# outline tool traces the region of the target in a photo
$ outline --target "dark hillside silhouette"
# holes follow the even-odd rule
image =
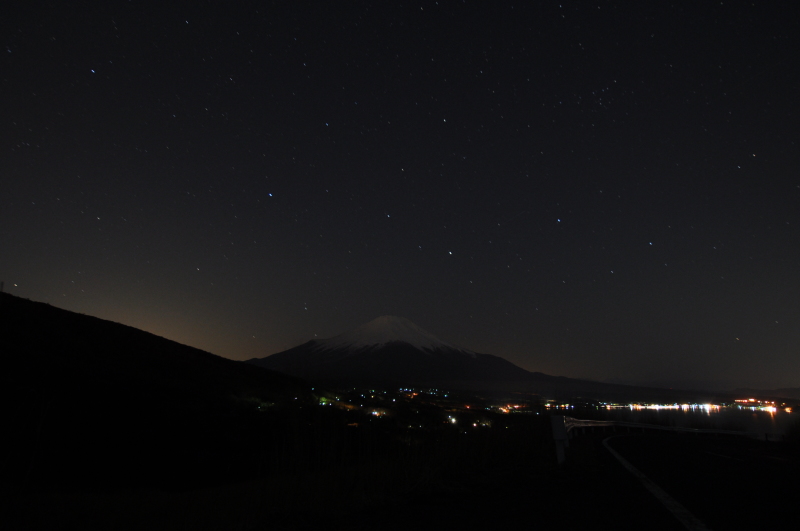
[[[2,355],[2,402],[6,419],[4,481],[13,485],[56,481],[83,487],[103,489],[112,486],[151,485],[191,486],[208,482],[236,479],[251,472],[246,464],[257,453],[250,430],[264,423],[240,422],[241,418],[258,410],[259,404],[282,404],[309,397],[308,387],[302,380],[227,359],[150,334],[134,328],[0,293],[0,336]]]

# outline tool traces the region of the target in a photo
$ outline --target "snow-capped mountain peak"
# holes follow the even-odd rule
[[[356,349],[371,347],[378,345],[382,345],[393,342],[405,342],[419,349],[430,350],[445,348],[463,350],[439,340],[437,337],[421,328],[409,320],[402,317],[392,316],[381,316],[350,331],[329,339],[319,340],[315,342],[318,348],[331,349],[345,348]]]

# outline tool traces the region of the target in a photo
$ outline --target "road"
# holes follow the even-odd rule
[[[749,529],[799,529],[796,484],[800,470],[800,447],[783,443],[770,443],[739,437],[720,437],[685,434],[638,434],[614,437],[608,441],[611,446],[639,470],[685,507],[709,528],[715,531]]]

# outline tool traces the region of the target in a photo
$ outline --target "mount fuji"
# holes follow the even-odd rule
[[[476,353],[442,341],[405,318],[392,316],[381,316],[351,331],[329,339],[313,340],[288,350],[263,358],[249,359],[248,363],[307,379],[321,382],[376,385],[385,384],[436,386],[482,387],[490,383],[530,380],[531,373],[498,356]]]
[[[401,386],[438,387],[452,390],[504,392],[523,392],[563,398],[588,397],[622,401],[632,400],[661,402],[682,401],[708,401],[710,393],[613,384],[528,371],[498,356],[478,353],[444,342],[405,318],[392,316],[382,316],[351,331],[329,339],[313,340],[285,351],[262,358],[254,358],[244,362],[326,385],[347,386]]]

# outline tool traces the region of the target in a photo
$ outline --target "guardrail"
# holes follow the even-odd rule
[[[584,430],[588,427],[627,427],[629,431],[633,428],[652,430],[656,430],[702,434],[716,434],[742,436],[752,436],[750,432],[714,429],[703,429],[658,425],[623,421],[607,420],[599,421],[578,419],[561,415],[552,415],[551,420],[553,435],[556,446],[557,461],[559,465],[563,463],[565,459],[564,449],[569,447],[569,436],[571,431],[578,429]]]

